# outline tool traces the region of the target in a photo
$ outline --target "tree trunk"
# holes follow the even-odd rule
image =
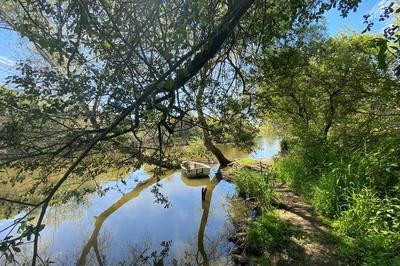
[[[203,263],[202,261],[201,265],[205,266],[209,266],[210,264],[208,256],[204,245],[205,231],[208,219],[212,195],[213,191],[218,184],[219,184],[220,180],[218,177],[214,177],[206,187],[205,189],[204,200],[202,196],[202,207],[203,211],[200,223],[200,225],[198,233],[198,250],[203,258]],[[196,259],[197,263],[200,264],[197,258]],[[213,252],[213,250],[210,251]]]
[[[214,154],[221,166],[224,167],[228,165],[231,161],[225,157],[223,153],[216,147],[212,141],[209,133],[209,129],[202,109],[202,106],[204,90],[205,87],[202,83],[196,96],[196,108],[198,115],[198,120],[202,129],[203,136],[204,140],[204,144],[207,149]]]

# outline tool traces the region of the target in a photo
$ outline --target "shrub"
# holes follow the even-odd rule
[[[314,186],[311,200],[313,204],[318,212],[331,218],[337,218],[341,212],[347,209],[351,200],[351,194],[360,190],[354,182],[354,177],[351,173],[351,165],[339,161],[336,166],[332,167],[333,169],[325,173],[321,173],[318,183]]]
[[[394,138],[386,138],[382,140],[368,153],[363,156],[356,157],[359,161],[357,175],[364,184],[372,188],[381,196],[392,192],[392,188],[400,184],[400,137],[396,137]]]
[[[309,167],[300,154],[293,153],[290,156],[278,158],[274,161],[274,173],[277,178],[305,196],[309,195],[312,185],[316,181],[312,180],[315,178],[312,168]]]

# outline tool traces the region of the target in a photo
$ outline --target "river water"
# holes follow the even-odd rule
[[[210,178],[190,179],[183,177],[180,171],[171,171],[160,177],[159,181],[148,172],[142,169],[133,172],[125,179],[126,185],[112,181],[105,181],[101,186],[109,191],[102,196],[97,193],[86,194],[80,202],[74,201],[51,207],[48,211],[44,220],[45,228],[41,233],[39,248],[39,254],[43,260],[48,259],[58,265],[149,265],[157,264],[223,265],[228,262],[231,245],[227,239],[232,229],[230,219],[231,198],[236,195],[234,185],[214,178],[218,166],[213,166]],[[254,151],[250,153],[241,152],[228,145],[219,145],[228,158],[238,158],[251,157],[257,159],[267,159],[279,153],[279,139],[256,138],[256,146]],[[23,246],[17,258],[19,262],[29,262],[32,248],[30,244]],[[202,188],[207,188],[206,199],[202,202],[201,195]],[[13,220],[12,219],[0,221],[0,229]],[[7,264],[4,256],[0,261],[0,265]]]

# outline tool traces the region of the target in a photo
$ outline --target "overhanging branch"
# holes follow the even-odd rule
[[[67,170],[61,178],[50,191],[48,196],[41,202],[42,208],[36,225],[32,265],[36,264],[38,245],[39,232],[45,214],[50,201],[58,190],[84,158],[86,157],[95,145],[101,141],[129,115],[136,110],[151,96],[163,91],[165,91],[164,82],[172,73],[176,72],[176,78],[169,85],[167,89],[174,92],[180,88],[194,76],[198,73],[198,72],[209,60],[215,56],[240,20],[255,0],[239,0],[234,8],[226,15],[222,22],[208,39],[203,42],[190,52],[184,56],[156,81],[148,86],[138,99],[133,104],[129,106],[117,116],[111,125],[104,131],[95,136],[86,148]],[[193,56],[195,55],[193,59],[188,62],[182,67],[183,63]]]

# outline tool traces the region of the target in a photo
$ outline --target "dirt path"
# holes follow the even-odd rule
[[[337,254],[333,240],[329,233],[329,228],[314,211],[311,205],[307,203],[296,193],[292,190],[281,184],[276,184],[275,188],[277,192],[280,203],[277,212],[280,218],[291,222],[299,230],[299,234],[292,236],[289,245],[283,250],[277,254],[271,255],[272,264],[277,265],[339,265]]]
[[[291,222],[297,229],[295,235],[292,236],[287,246],[280,250],[270,254],[266,253],[263,257],[272,265],[340,265],[334,239],[331,235],[329,226],[324,223],[318,214],[314,211],[312,206],[303,199],[294,191],[281,183],[272,182],[271,186],[276,190],[278,198],[278,203],[275,210],[281,219]],[[230,168],[224,170],[222,175],[224,179],[231,182],[234,179],[233,172],[245,167],[257,171],[265,171],[270,163],[269,161],[260,165],[246,166],[239,163],[232,164]],[[249,261],[246,263],[235,263],[237,264],[248,265]]]

